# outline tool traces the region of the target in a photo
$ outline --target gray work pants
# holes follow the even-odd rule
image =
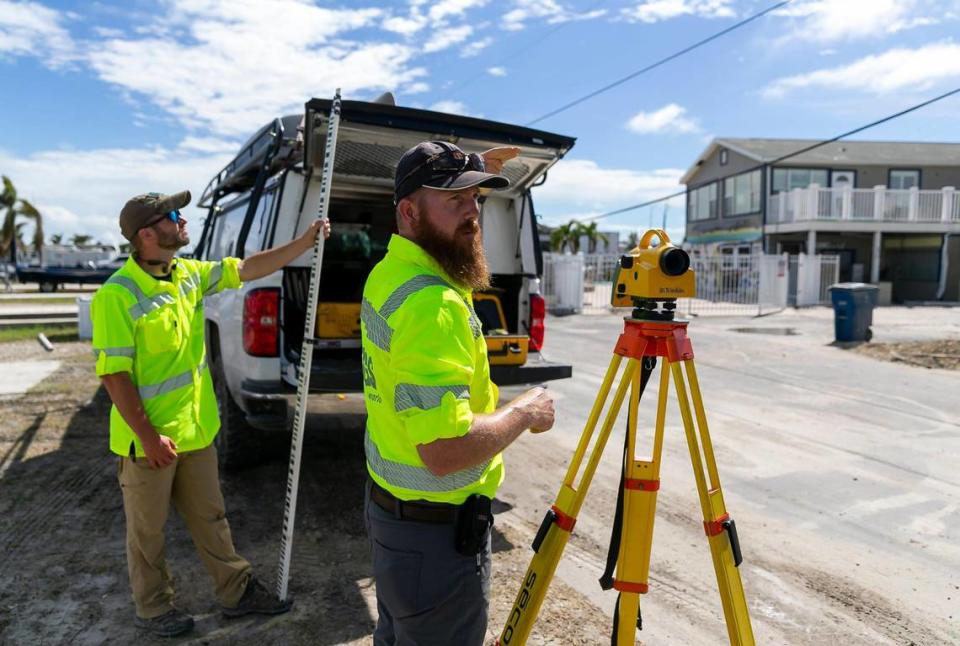
[[[374,646],[480,646],[484,642],[488,618],[491,565],[490,531],[479,556],[463,556],[454,549],[454,526],[398,519],[370,500],[370,482],[366,485],[365,518],[372,551],[379,618],[373,637]]]

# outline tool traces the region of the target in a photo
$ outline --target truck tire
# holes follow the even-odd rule
[[[211,372],[221,423],[221,427],[214,441],[217,451],[220,468],[226,470],[236,470],[254,466],[263,459],[262,432],[247,423],[245,413],[235,402],[229,390],[219,356],[214,356],[211,363]]]
[[[39,283],[39,291],[45,293],[52,293],[56,291],[59,285],[55,281],[44,280]]]

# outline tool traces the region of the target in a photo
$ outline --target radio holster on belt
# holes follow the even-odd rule
[[[468,497],[460,507],[457,512],[455,532],[455,548],[458,553],[467,556],[473,556],[479,554],[484,545],[489,528],[493,525],[493,517],[490,498],[475,494]]]

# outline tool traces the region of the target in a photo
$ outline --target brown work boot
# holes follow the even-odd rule
[[[281,614],[289,611],[292,605],[292,600],[281,600],[273,593],[269,591],[255,578],[251,578],[237,606],[231,608],[222,607],[223,614],[227,617],[237,617],[249,614],[263,614],[272,615]]]
[[[164,614],[150,619],[145,619],[137,616],[134,623],[139,628],[146,630],[155,635],[165,637],[173,637],[187,632],[193,629],[194,625],[194,619],[174,607]]]

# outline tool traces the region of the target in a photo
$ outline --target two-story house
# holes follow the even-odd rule
[[[960,143],[837,141],[791,157],[792,153],[815,144],[816,140],[715,138],[680,180],[687,188],[686,246],[704,253],[744,254],[753,253],[813,253],[839,256],[841,281],[891,282],[893,301],[960,300],[960,197],[954,189],[960,186]]]

